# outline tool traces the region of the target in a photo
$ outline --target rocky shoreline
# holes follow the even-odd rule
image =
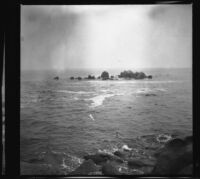
[[[168,142],[161,148],[155,152],[155,156],[156,160],[151,161],[144,159],[130,159],[130,150],[118,150],[111,154],[100,152],[92,155],[88,155],[84,156],[84,162],[74,171],[67,175],[134,175],[138,175],[142,174],[149,175],[191,175],[193,171],[193,140],[191,135],[183,139],[177,138],[173,139]],[[129,169],[132,169],[132,173],[131,173],[122,167],[118,165],[124,163],[128,164]]]
[[[68,172],[59,168],[58,162],[58,158],[52,157],[52,156],[47,160],[54,164],[51,165],[40,162],[42,161],[37,161],[37,163],[32,163],[21,161],[20,168],[21,166],[21,174],[30,175],[47,175],[51,174],[56,175],[76,175],[74,176],[83,175],[150,175],[154,176],[165,175],[192,175],[193,171],[193,136],[188,136],[183,139],[177,138],[171,139],[167,142],[160,148],[156,150],[153,154],[154,157],[148,158],[135,156],[133,150],[127,146],[123,146],[122,148],[112,152],[98,151],[97,153],[84,155],[82,160],[83,162],[76,167],[74,171]]]

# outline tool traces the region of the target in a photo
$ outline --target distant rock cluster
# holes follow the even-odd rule
[[[122,79],[143,79],[148,78],[146,79],[151,79],[153,78],[152,75],[147,75],[143,72],[135,72],[135,73],[130,70],[127,71],[124,71],[120,73],[120,75],[115,76],[111,75],[111,77],[107,71],[103,71],[100,76],[99,75],[96,79],[96,77],[91,75],[88,75],[88,77],[83,77],[85,78],[79,77],[70,77],[71,80],[76,80],[74,79],[83,80],[81,79],[90,80],[100,79],[103,80],[117,80],[121,78]]]

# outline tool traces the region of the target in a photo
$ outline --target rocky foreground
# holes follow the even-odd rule
[[[134,174],[159,175],[186,175],[192,174],[193,168],[193,151],[192,146],[193,144],[192,139],[192,135],[183,139],[179,139],[179,138],[171,140],[167,143],[166,143],[164,147],[155,152],[156,161],[151,161],[144,159],[130,159],[130,151],[128,150],[115,151],[113,154],[101,153],[97,153],[93,155],[87,155],[84,157],[85,161],[74,171],[68,174],[71,175],[130,175]],[[120,167],[122,163],[127,163],[129,168],[132,169],[132,173],[128,172],[126,168]],[[138,172],[143,170],[143,173]]]
[[[48,160],[48,162],[55,164],[51,167],[47,165],[41,164],[36,164],[24,162],[21,162],[21,174],[30,175],[47,175],[51,174],[58,175],[112,175],[188,175],[192,174],[193,170],[193,136],[189,136],[183,139],[177,138],[169,140],[165,145],[154,152],[154,157],[150,159],[148,158],[139,158],[133,155],[132,149],[127,146],[112,153],[108,153],[101,151],[94,154],[90,154],[83,156],[84,160],[81,165],[77,166],[75,170],[71,172],[64,173],[59,169],[59,165],[57,165],[59,159],[51,156]]]

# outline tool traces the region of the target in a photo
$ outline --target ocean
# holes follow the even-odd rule
[[[77,168],[83,161],[83,156],[87,154],[96,153],[97,151],[112,152],[124,147],[125,146],[132,149],[135,157],[149,159],[153,158],[153,153],[166,142],[172,138],[181,137],[192,135],[192,69],[147,69],[139,70],[148,75],[152,75],[154,79],[134,80],[80,80],[69,80],[70,76],[80,77],[85,77],[90,74],[99,76],[103,70],[67,70],[63,72],[50,71],[21,71],[21,78],[20,143],[20,160],[24,162],[41,166],[41,162],[46,165],[55,167],[67,174]],[[120,74],[120,70],[108,70],[110,75]],[[60,80],[54,80],[54,76],[59,76]]]

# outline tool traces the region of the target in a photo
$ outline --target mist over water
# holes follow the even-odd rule
[[[152,152],[163,144],[157,140],[159,135],[164,135],[172,137],[170,138],[187,136],[192,134],[192,69],[145,69],[144,72],[149,75],[153,75],[153,80],[136,80],[106,81],[96,80],[90,81],[84,80],[80,81],[76,80],[70,80],[69,77],[74,76],[100,75],[102,71],[94,70],[73,70],[61,72],[49,71],[38,72],[38,71],[21,72],[21,90],[20,143],[21,161],[35,163],[42,158],[46,163],[51,164],[52,160],[44,156],[50,150],[58,162],[58,167],[63,169],[67,173],[75,169],[83,160],[83,156],[87,153],[93,153],[99,150],[113,151],[126,145],[131,148],[142,153],[134,152],[139,157],[151,157]],[[110,70],[109,73],[115,75],[121,72],[118,70]],[[61,78],[58,80],[52,80],[57,74]],[[116,132],[120,134],[116,138]],[[153,149],[145,149],[151,146]]]

